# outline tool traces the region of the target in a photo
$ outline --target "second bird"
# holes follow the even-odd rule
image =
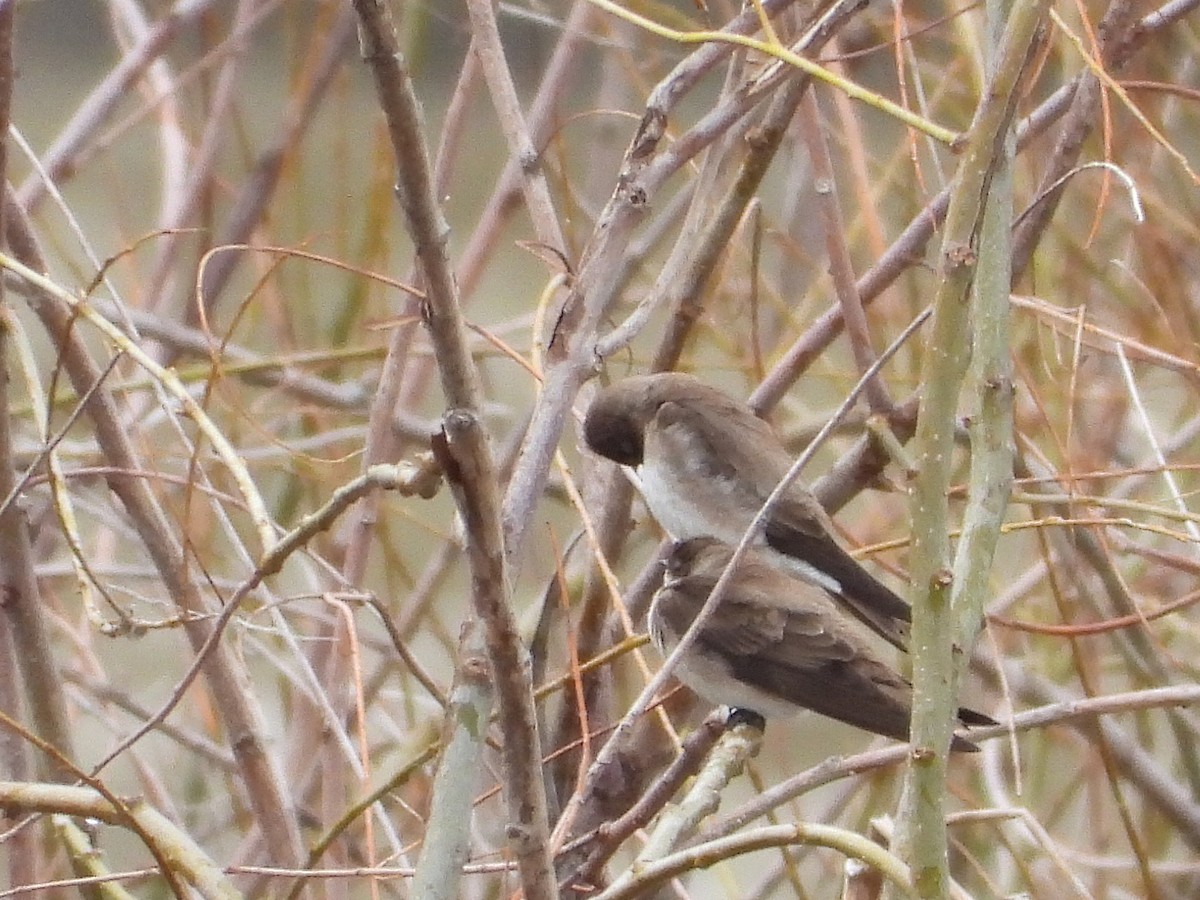
[[[793,461],[770,426],[741,404],[689,374],[663,373],[626,378],[599,391],[589,408],[584,423],[584,437],[591,451],[638,470],[646,503],[661,526],[678,540],[710,535],[736,545],[765,501],[789,469]],[[911,611],[907,603],[863,568],[831,535],[831,520],[807,488],[795,481],[770,512],[759,547],[792,574],[818,587],[881,636],[900,649],[907,649]]]
[[[789,576],[749,550],[735,569],[724,594],[678,662],[675,675],[705,700],[747,710],[767,718],[793,715],[805,708],[876,734],[907,742],[912,704],[912,685],[880,657],[858,623],[845,615],[829,595],[811,583]],[[732,547],[713,538],[703,537],[675,543],[665,562],[664,584],[654,596],[648,615],[651,636],[665,655],[671,652],[694,621],[733,555]],[[960,722],[971,725],[996,724],[987,716],[963,707],[957,711]],[[955,736],[950,749],[971,752],[979,748],[961,736]]]

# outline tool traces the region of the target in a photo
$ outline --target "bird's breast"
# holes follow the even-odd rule
[[[749,504],[726,479],[707,477],[676,461],[646,460],[639,469],[644,500],[660,526],[678,541],[707,535],[735,543],[753,518],[754,510],[749,509]]]

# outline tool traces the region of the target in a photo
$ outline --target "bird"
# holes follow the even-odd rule
[[[653,516],[671,537],[680,540],[709,535],[737,545],[766,500],[790,468],[793,461],[770,425],[745,406],[694,376],[673,372],[627,377],[599,390],[587,409],[583,425],[583,438],[590,451],[637,470],[644,498]],[[796,479],[773,506],[755,545],[791,574],[821,588],[876,633],[901,650],[908,649],[911,615],[909,604],[865,569],[831,536],[832,521],[806,486]]]
[[[806,709],[882,736],[908,742],[913,686],[882,658],[858,620],[848,615],[827,592],[774,566],[755,550],[747,549],[733,572],[722,597],[680,659],[673,674],[703,699],[767,718],[791,716]],[[673,543],[664,563],[664,582],[652,599],[648,614],[650,635],[664,655],[669,655],[694,621],[732,557],[733,546],[706,535]],[[961,707],[957,716],[962,725],[996,724],[989,716]],[[973,752],[979,748],[967,738],[954,735],[951,750]]]

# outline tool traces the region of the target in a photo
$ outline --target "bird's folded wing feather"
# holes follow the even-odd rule
[[[857,646],[830,619],[831,611],[801,608],[789,610],[777,593],[753,592],[748,596],[743,584],[738,592],[722,599],[706,619],[698,640],[727,656],[744,656],[765,659],[785,659],[801,668],[834,660],[847,661],[857,656]],[[715,583],[715,578],[692,576],[680,580],[676,585],[665,586],[656,606],[677,634],[685,631],[699,612]]]
[[[815,524],[807,502],[785,495],[772,509],[765,527],[765,539],[768,546],[783,554],[818,567],[841,586],[836,595],[860,620],[899,649],[907,651],[911,608],[905,601],[867,571],[819,525]]]
[[[826,612],[805,609],[789,611],[778,605],[764,605],[760,596],[747,597],[744,589],[720,604],[702,627],[696,649],[722,657],[731,675],[756,689],[799,706],[862,728],[899,739],[906,739],[912,691],[907,681],[880,660],[846,629],[857,627],[839,621]]]

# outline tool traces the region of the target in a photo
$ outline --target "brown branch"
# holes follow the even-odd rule
[[[186,182],[171,209],[165,211],[163,226],[169,233],[166,239],[158,245],[155,263],[146,292],[160,308],[172,297],[168,287],[178,288],[178,256],[184,252],[183,228],[193,225],[212,187],[218,154],[222,148],[239,96],[238,67],[249,50],[249,30],[256,18],[256,3],[252,0],[239,0],[232,17],[230,52],[224,60],[214,88],[203,133],[192,161]],[[189,278],[185,283],[189,289],[192,283]]]
[[[212,246],[246,243],[260,222],[278,186],[285,164],[314,118],[317,110],[343,64],[353,36],[353,17],[347,7],[337,7],[332,25],[315,28],[314,42],[319,44],[314,74],[304,80],[288,103],[279,126],[275,130],[277,137],[258,156]],[[192,325],[198,323],[201,309],[210,316],[242,257],[241,253],[225,252],[211,257],[201,272],[197,301],[186,306],[186,323]]]
[[[505,834],[518,860],[527,899],[533,900],[557,897],[549,853],[549,831],[541,763],[541,748],[532,700],[532,681],[529,655],[521,639],[510,601],[507,566],[499,517],[499,497],[485,430],[473,412],[451,409],[444,418],[443,433],[433,441],[434,452],[445,473],[464,521],[475,615],[482,621],[497,699],[499,720],[505,736],[503,748],[505,796],[509,814]]]
[[[1019,733],[1066,726],[1090,738],[1098,728],[1103,731],[1121,764],[1123,776],[1140,788],[1166,818],[1179,826],[1190,846],[1200,846],[1200,806],[1149,753],[1139,747],[1135,739],[1118,728],[1106,717],[1123,712],[1184,707],[1200,702],[1200,688],[1194,684],[1144,690],[1091,698],[1074,698],[1018,665],[1005,667],[1005,677],[1025,700],[1043,705],[1016,713],[999,725],[971,729],[971,739],[981,743]],[[733,833],[780,806],[831,782],[902,764],[912,751],[908,744],[892,745],[844,757],[836,756],[771,787],[710,823],[695,839],[702,842]],[[976,668],[997,686],[1001,675],[994,665],[987,661]]]
[[[930,200],[875,263],[857,280],[856,289],[864,305],[871,303],[904,272],[922,261],[926,245],[944,219],[950,198],[950,188],[945,188]],[[843,331],[844,323],[840,307],[834,306],[821,315],[788,349],[749,398],[749,403],[760,416],[774,408],[795,382]],[[1200,0],[1172,0],[1130,27],[1118,43],[1112,59],[1113,66],[1123,64],[1154,35],[1160,33],[1200,4]],[[1067,111],[1077,90],[1088,75],[1084,73],[1055,91],[1027,116],[1017,129],[1017,150],[1023,150]],[[1019,274],[1014,250],[1014,278]]]
[[[550,194],[545,175],[541,170],[540,154],[525,121],[502,46],[492,0],[466,0],[473,36],[472,47],[480,61],[502,130],[508,142],[510,155],[519,166],[525,203],[540,242],[564,255],[567,249]]]
[[[556,897],[549,857],[549,831],[528,656],[519,635],[511,606],[504,538],[501,528],[497,473],[487,435],[479,419],[484,396],[468,345],[458,297],[446,251],[447,228],[432,190],[431,169],[417,100],[386,5],[376,0],[354,0],[363,58],[371,68],[398,167],[398,194],[424,277],[427,295],[422,311],[429,330],[449,408],[443,422],[443,437],[433,443],[464,520],[475,613],[484,624],[486,647],[496,685],[504,743],[504,781],[509,820],[507,836],[517,858],[527,900]]]
[[[233,649],[221,643],[205,659],[203,670],[232,749],[255,816],[273,858],[298,865],[303,858],[299,827],[291,797],[275,756],[270,751],[261,711],[254,697],[247,672]],[[185,619],[184,630],[197,656],[201,658],[212,633],[205,617],[217,611],[189,576],[184,550],[167,515],[145,479],[114,473],[107,483],[120,500],[168,592]],[[133,447],[130,434],[109,389],[93,390],[101,374],[74,324],[73,313],[53,297],[32,287],[27,299],[53,341],[78,395],[89,396],[86,411],[94,426],[97,442],[115,473],[138,473],[145,468]],[[14,257],[34,271],[46,272],[46,265],[22,210],[12,201],[6,203],[5,235]]]
[[[860,374],[868,370],[877,358],[870,341],[870,333],[861,298],[858,292],[841,214],[839,197],[825,129],[816,95],[810,91],[802,101],[799,118],[800,130],[812,164],[814,189],[829,262],[829,267],[843,320],[846,324],[855,360]],[[877,374],[870,379],[865,390],[866,399],[874,413],[886,414],[893,405],[883,381]]]
[[[71,757],[73,753],[64,697],[50,650],[47,623],[35,573],[27,518],[19,503],[0,505],[0,714],[21,722],[23,718],[22,688],[28,696],[38,733]],[[0,278],[0,496],[7,497],[18,481],[14,457],[10,394],[9,315],[3,282]],[[6,183],[8,138],[14,76],[12,51],[15,0],[0,1],[0,184]],[[13,836],[13,846],[7,857],[10,882],[14,885],[32,884],[42,863],[41,843],[35,830],[23,829]],[[29,779],[32,768],[28,747],[17,733],[6,730],[0,741],[0,770],[16,781]],[[41,768],[62,778],[66,774],[43,758]],[[4,209],[0,207],[0,235],[3,231]]]
[[[680,752],[626,812],[617,818],[607,821],[562,849],[561,853],[577,853],[581,847],[588,850],[587,858],[573,873],[560,880],[560,889],[564,891],[573,887],[578,890],[597,884],[602,868],[617,851],[623,842],[637,830],[647,825],[675,794],[685,781],[697,772],[711,749],[724,732],[727,718],[722,711],[711,713],[685,740]]]
[[[1076,165],[1084,141],[1095,125],[1095,115],[1100,103],[1102,88],[1096,76],[1089,71],[1081,75],[1055,145],[1044,167],[1040,186],[1034,194],[1038,199],[1035,208],[1023,219],[1013,238],[1013,278],[1014,284],[1027,267],[1034,250],[1053,217],[1065,192],[1064,176]],[[1137,4],[1131,0],[1117,0],[1111,3],[1097,27],[1099,64],[1109,70],[1119,67],[1118,51],[1125,43],[1135,22]]]

